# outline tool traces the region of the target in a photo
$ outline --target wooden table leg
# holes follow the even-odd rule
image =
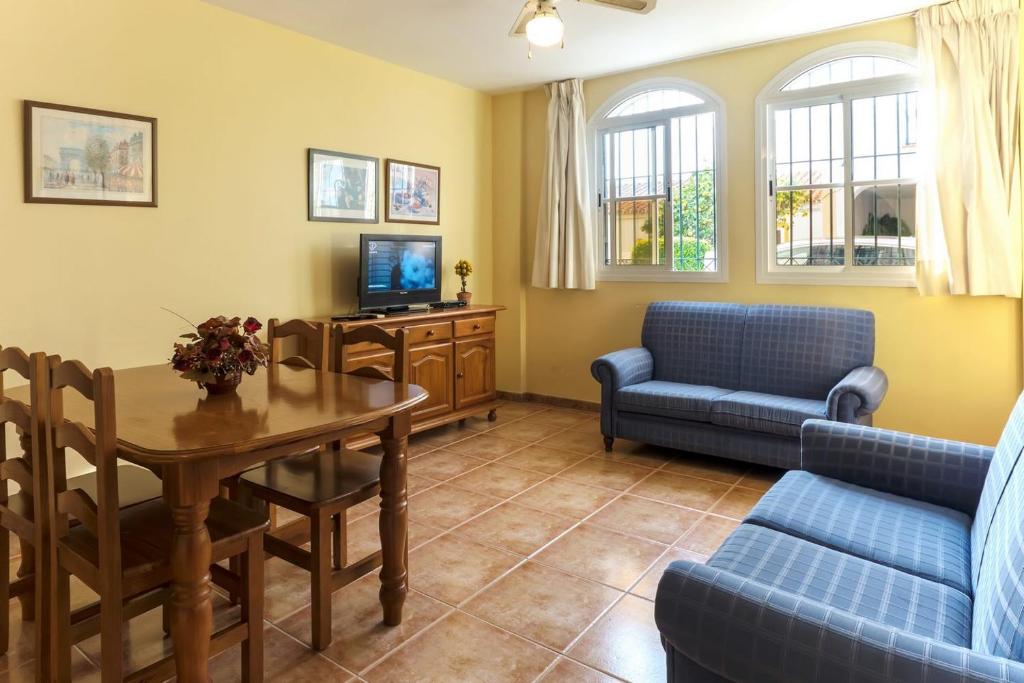
[[[383,607],[385,625],[394,626],[401,624],[403,606],[408,590],[407,543],[408,532],[407,495],[407,454],[408,440],[411,424],[410,413],[407,411],[391,418],[388,428],[380,436],[384,452],[381,467],[381,511],[379,523],[382,551],[382,559],[380,599]]]

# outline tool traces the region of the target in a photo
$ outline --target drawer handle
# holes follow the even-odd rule
[[[427,337],[431,337],[435,335],[435,331],[433,330],[429,330],[425,333]]]
[[[481,325],[479,324],[474,324],[473,326],[473,330],[477,330],[481,329]]]
[[[460,372],[459,371],[456,375],[456,376],[458,379],[462,379],[464,377],[464,373]]]

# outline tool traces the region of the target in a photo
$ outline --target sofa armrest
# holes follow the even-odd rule
[[[872,366],[863,366],[854,369],[831,390],[827,398],[827,414],[830,420],[854,423],[860,417],[873,413],[879,408],[888,388],[888,380],[886,374],[879,368]]]
[[[624,387],[651,380],[653,376],[653,357],[649,350],[643,347],[637,347],[616,351],[602,356],[593,362],[591,368],[592,375],[601,385],[601,432],[607,438],[616,437],[614,400],[616,392]]]
[[[956,509],[974,516],[994,449],[984,446],[856,425],[818,420],[809,420],[803,424],[801,435],[801,468],[807,471],[854,484]]]
[[[665,643],[698,665],[734,683],[781,681],[792,683],[813,683],[824,680],[877,682],[890,681],[1024,682],[1024,664],[932,640],[871,621],[789,592],[770,587],[721,569],[681,560],[668,567],[658,587],[654,616]]]

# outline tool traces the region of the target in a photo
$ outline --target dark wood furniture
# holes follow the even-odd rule
[[[381,551],[351,563],[347,560],[347,509],[376,495],[380,492],[381,457],[339,447],[326,452],[314,451],[249,470],[238,477],[239,499],[245,501],[254,498],[273,506],[283,507],[301,515],[301,519],[268,535],[266,541],[267,552],[311,573],[312,642],[315,649],[324,650],[332,640],[331,613],[332,593],[381,565]],[[330,333],[324,323],[292,321],[283,325],[270,325],[268,338],[272,347],[271,362],[304,366],[327,372],[327,347]],[[373,366],[356,367],[351,374],[403,383],[408,376],[409,348],[406,331],[399,328],[390,333],[377,326],[364,326],[350,332],[342,350],[358,344],[373,344],[388,349],[396,359],[390,373]],[[281,358],[282,333],[302,336],[301,347],[314,352],[312,357]],[[311,545],[308,551],[301,546],[307,542]]]
[[[220,481],[268,460],[369,431],[380,435],[383,447],[381,470],[382,603],[385,625],[400,625],[408,584],[406,555],[407,521],[406,454],[411,412],[427,395],[420,387],[275,364],[242,381],[235,396],[206,397],[191,383],[182,381],[166,364],[116,371],[117,454],[122,458],[161,472],[164,500],[172,510],[170,623],[178,678],[182,682],[209,681],[207,667],[212,627],[210,588],[211,540],[207,523],[212,501],[220,493]],[[92,404],[73,392],[64,398],[64,417],[91,427],[95,419]],[[27,402],[27,387],[17,387],[7,395]]]
[[[375,367],[388,372],[392,371],[394,354],[391,350],[370,342],[357,344],[352,342],[352,332],[368,326],[378,326],[387,330],[404,329],[410,345],[408,382],[425,388],[429,395],[428,400],[419,405],[412,415],[412,432],[416,433],[485,413],[493,420],[498,406],[495,378],[496,362],[495,332],[498,312],[504,310],[503,306],[476,305],[460,308],[433,310],[428,313],[404,314],[377,320],[338,322],[333,323],[331,362],[336,372],[350,373],[361,368]],[[367,440],[358,440],[348,445],[361,447],[367,445]],[[331,323],[328,318],[319,322]]]

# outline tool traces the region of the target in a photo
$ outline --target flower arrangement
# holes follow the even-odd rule
[[[461,290],[458,294],[458,300],[468,302],[472,295],[467,290],[467,278],[473,271],[471,263],[461,258],[455,265],[454,270],[455,274],[460,277],[461,283]]]
[[[255,335],[262,328],[262,324],[252,316],[243,321],[238,317],[229,319],[224,316],[217,316],[195,327],[195,331],[180,336],[189,342],[175,344],[171,365],[183,379],[194,382],[211,393],[222,393],[233,390],[240,383],[243,372],[252,376],[259,367],[266,367],[268,363],[268,349]]]

